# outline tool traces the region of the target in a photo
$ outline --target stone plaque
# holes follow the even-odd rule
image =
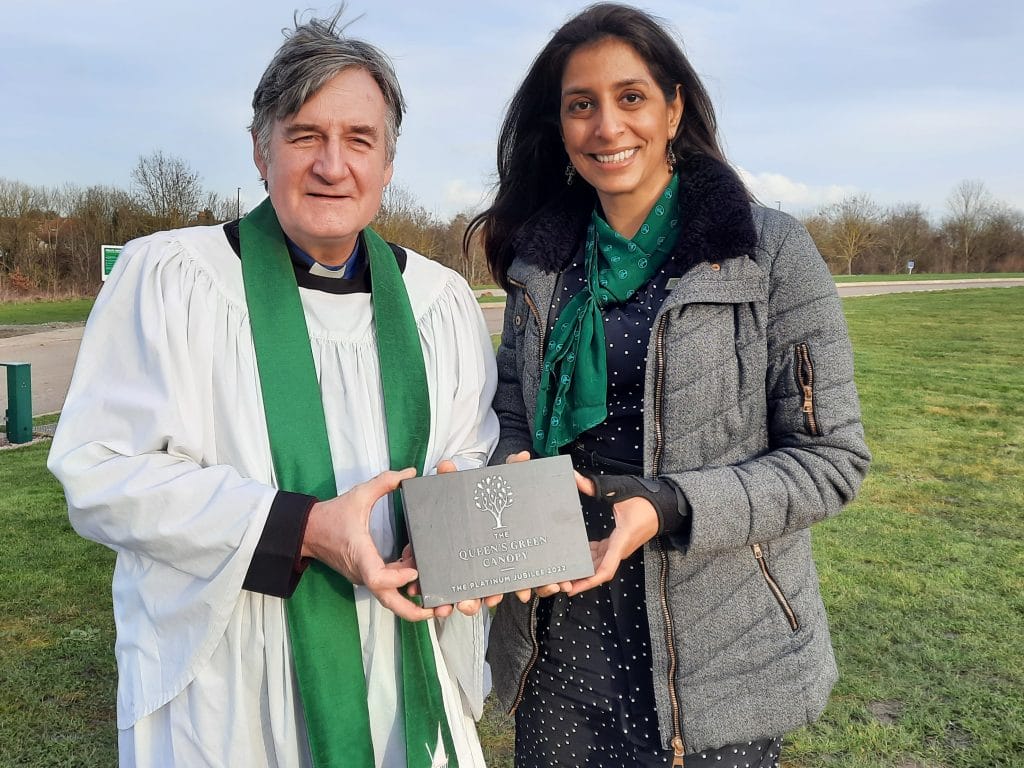
[[[594,571],[571,461],[568,455],[410,479],[400,485],[410,538],[415,554],[424,606],[430,607],[590,576]]]

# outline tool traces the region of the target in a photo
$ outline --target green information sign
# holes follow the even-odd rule
[[[102,280],[106,280],[108,276],[111,272],[123,246],[105,245],[101,245],[101,258]]]

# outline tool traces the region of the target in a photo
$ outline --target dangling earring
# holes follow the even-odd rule
[[[677,158],[672,147],[670,142],[668,142],[666,150],[666,160],[669,173],[674,173],[677,162]]]
[[[571,186],[574,180],[576,172],[574,165],[570,162],[566,167],[565,171],[566,183],[567,186]]]

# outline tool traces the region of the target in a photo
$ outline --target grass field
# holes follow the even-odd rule
[[[94,302],[93,298],[80,298],[55,301],[0,302],[0,325],[12,325],[35,324],[58,322],[77,322],[86,320]]]
[[[86,319],[94,301],[91,297],[53,301],[0,302],[0,325],[14,325],[39,324],[57,322],[78,322]],[[970,273],[972,274],[854,275],[850,276],[842,275],[834,276],[837,283],[851,282],[916,281],[944,279],[980,279],[1006,277],[1024,277],[1024,273]],[[500,303],[505,300],[503,295],[485,295],[478,298],[479,304]],[[474,285],[474,290],[488,291],[496,289],[495,285]]]
[[[816,530],[815,547],[842,677],[822,721],[790,739],[789,759],[794,766],[927,768],[1024,765],[1024,549],[1024,351],[1018,341],[1024,324],[1024,288],[897,295],[846,300],[867,435],[876,459],[860,498],[848,511]]]
[[[856,298],[844,302],[853,337],[866,431],[876,460],[859,500],[840,516],[815,528],[815,549],[842,677],[821,721],[786,738],[786,768],[976,768],[1024,766],[1024,390],[1024,287]],[[0,679],[0,766],[107,766],[115,764],[113,640],[109,586],[113,555],[75,536],[67,523],[59,487],[45,472],[45,444],[0,453]],[[511,767],[511,725],[490,707],[481,728],[491,766]]]
[[[116,766],[114,710],[113,630],[110,591],[113,554],[75,535],[67,521],[61,490],[44,467],[48,442],[0,452],[0,553],[0,677],[0,766]]]

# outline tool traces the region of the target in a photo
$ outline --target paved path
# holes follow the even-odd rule
[[[903,282],[853,282],[837,284],[838,294],[843,297],[878,295],[892,293],[931,291],[956,289],[1024,286],[1024,278],[995,278],[991,279],[951,280],[907,281]]]
[[[37,415],[59,411],[63,405],[84,327],[52,329],[0,339],[0,362],[29,362],[32,366],[33,413]],[[969,288],[1024,286],[1024,278],[995,279],[849,283],[837,284],[840,296],[860,296],[899,292],[930,291]],[[500,333],[504,308],[503,303],[481,304],[489,331],[493,334]],[[7,407],[6,379],[0,385],[0,417]]]
[[[1024,278],[995,278],[993,279],[908,281],[882,282],[853,282],[837,284],[838,294],[843,297],[878,295],[892,293],[945,290],[955,289],[1024,286]],[[496,334],[502,331],[504,303],[489,303],[481,305],[490,334]],[[505,293],[495,289],[494,296]]]
[[[85,326],[73,326],[0,339],[0,362],[26,362],[31,364],[32,415],[52,413],[61,410],[67,391]],[[0,411],[6,412],[8,406],[6,378],[0,388]]]

